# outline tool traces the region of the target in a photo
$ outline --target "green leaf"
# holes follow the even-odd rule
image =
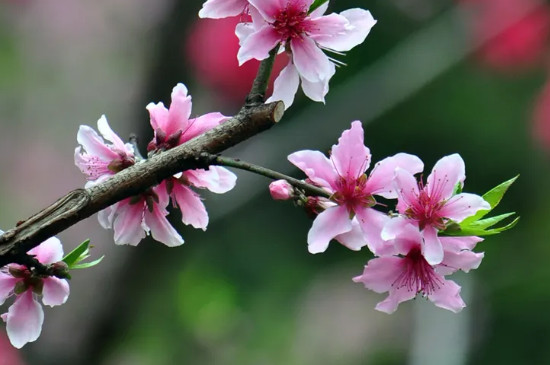
[[[494,235],[510,229],[514,227],[517,223],[519,221],[519,217],[516,217],[513,221],[506,225],[501,227],[491,229],[487,229],[474,226],[461,227],[458,229],[451,230],[447,230],[441,233],[446,236],[485,236]]]
[[[72,251],[63,258],[62,261],[66,263],[69,267],[70,268],[76,263],[80,261],[81,261],[81,256],[87,254],[90,242],[90,239],[87,239],[78,246]]]
[[[481,197],[490,204],[491,208],[490,210],[482,210],[478,211],[475,215],[467,218],[462,222],[461,221],[461,226],[466,226],[473,222],[477,221],[487,214],[497,206],[508,189],[517,179],[520,176],[518,175],[513,178],[502,183],[490,190]]]
[[[105,256],[104,255],[99,258],[91,262],[85,263],[78,263],[71,267],[71,269],[82,269],[92,267],[98,264],[102,261]]]
[[[492,217],[476,221],[468,225],[468,227],[473,227],[483,229],[491,227],[503,220],[515,214],[515,212],[509,212],[511,213],[507,213]]]
[[[328,1],[329,0],[315,0],[310,7],[308,13],[309,14],[311,13],[322,5]]]

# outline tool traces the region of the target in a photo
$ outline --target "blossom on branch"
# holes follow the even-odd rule
[[[294,188],[285,180],[277,180],[270,183],[269,188],[270,193],[272,198],[276,200],[287,200],[292,198],[294,193]]]
[[[369,11],[361,9],[350,9],[338,14],[323,15],[328,8],[328,1],[310,13],[309,10],[314,0],[249,0],[249,11],[252,18],[252,23],[242,23],[237,26],[236,33],[240,40],[241,47],[237,56],[240,64],[252,59],[262,60],[268,58],[270,52],[282,45],[290,57],[289,63],[281,72],[275,82],[273,94],[266,102],[282,100],[287,108],[292,104],[300,82],[304,93],[312,100],[322,102],[329,89],[328,84],[335,71],[335,65],[340,63],[327,55],[322,50],[338,54],[348,51],[362,43],[376,22]]]
[[[428,177],[425,186],[422,181],[418,182],[411,172],[403,169],[397,169],[395,173],[395,185],[398,198],[397,208],[402,217],[393,219],[384,228],[381,236],[387,240],[397,237],[399,231],[412,222],[420,229],[422,237],[422,253],[428,262],[433,265],[442,263],[444,248],[437,232],[445,230],[450,222],[459,223],[466,218],[472,216],[479,210],[490,210],[491,206],[480,196],[467,193],[455,193],[457,188],[461,190],[465,179],[465,167],[464,162],[458,154],[453,154],[442,158],[436,163]]]
[[[40,275],[33,270],[23,265],[11,264],[0,269],[0,306],[11,296],[15,296],[15,301],[9,308],[7,313],[2,314],[1,318],[6,322],[7,332],[10,341],[14,347],[20,348],[29,342],[35,341],[40,335],[44,318],[43,308],[38,301],[38,297],[42,296],[42,303],[53,307],[65,303],[69,294],[69,286],[67,280],[58,278],[54,276],[46,276]],[[63,248],[58,238],[52,237],[43,242],[38,246],[28,252],[29,256],[33,254],[40,263],[45,265],[57,263],[63,259]]]
[[[76,147],[74,156],[76,165],[86,176],[89,181],[86,185],[86,188],[103,181],[118,172],[130,166],[135,164],[134,150],[131,144],[125,144],[112,130],[109,125],[105,116],[102,116],[97,123],[99,131],[103,137],[99,136],[91,127],[84,125],[80,126],[77,136],[77,140],[80,146]],[[111,142],[106,144],[105,140]]]
[[[333,146],[330,158],[325,157],[321,152],[308,150],[296,152],[288,156],[289,161],[302,170],[308,177],[308,182],[327,190],[332,195],[331,200],[332,205],[326,204],[326,209],[316,217],[308,234],[309,252],[314,253],[324,252],[327,248],[330,240],[340,235],[352,232],[354,225],[353,221],[356,216],[358,225],[364,234],[369,248],[373,253],[377,254],[385,248],[380,234],[389,217],[385,214],[372,208],[377,204],[374,194],[389,199],[398,197],[392,184],[396,167],[400,167],[413,174],[423,170],[423,163],[418,157],[408,154],[400,153],[378,162],[368,177],[365,173],[371,162],[370,150],[364,145],[362,124],[358,121],[354,121],[349,129],[344,131],[337,144]]]
[[[161,103],[156,104],[150,103],[147,107],[150,114],[150,121],[155,133],[153,140],[148,144],[148,153],[152,154],[173,148],[211,129],[228,120],[229,118],[217,112],[204,115],[190,119],[192,105],[191,98],[187,93],[187,88],[181,82],[172,91],[170,108],[168,109]],[[200,169],[187,170],[167,180],[161,185],[159,194],[168,194],[172,199],[174,205],[179,207],[182,214],[182,223],[191,225],[196,228],[206,229],[208,222],[208,215],[200,196],[189,187],[204,188],[219,194],[225,193],[234,188],[237,176],[223,167],[215,166],[209,166],[208,170]]]
[[[352,281],[364,283],[365,287],[379,293],[388,292],[388,297],[376,305],[376,309],[388,313],[393,313],[400,303],[414,298],[418,294],[429,299],[437,306],[457,313],[466,306],[460,295],[460,287],[453,281],[444,277],[460,270],[465,272],[478,268],[484,255],[483,253],[475,253],[471,251],[477,242],[483,240],[478,237],[440,237],[444,245],[444,257],[441,262],[436,265],[431,265],[422,254],[422,237],[417,227],[408,223],[391,242],[394,251],[392,255],[384,255],[369,261],[361,275],[354,277]]]

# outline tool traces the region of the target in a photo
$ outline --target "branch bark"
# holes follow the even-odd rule
[[[95,213],[117,202],[134,195],[141,193],[165,179],[177,173],[188,169],[205,167],[204,161],[199,157],[202,152],[217,154],[247,139],[252,136],[268,129],[283,118],[284,104],[280,102],[267,104],[245,105],[233,118],[219,126],[183,144],[124,170],[104,182],[87,189],[77,189],[68,193],[49,206],[4,233],[0,238],[0,267],[20,260],[22,255],[48,238],[59,233]]]

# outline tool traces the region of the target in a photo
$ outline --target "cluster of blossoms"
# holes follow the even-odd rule
[[[402,152],[376,163],[368,176],[366,172],[371,162],[371,155],[363,140],[363,131],[360,121],[354,121],[349,130],[344,131],[337,144],[332,147],[329,159],[322,152],[307,150],[296,152],[288,156],[289,161],[303,171],[307,176],[306,182],[326,190],[331,198],[315,197],[300,198],[308,210],[316,215],[308,236],[309,252],[314,253],[324,252],[333,238],[352,250],[358,250],[365,246],[376,256],[365,267],[363,274],[354,278],[355,282],[361,282],[368,288],[377,292],[389,292],[388,297],[377,305],[376,309],[390,313],[397,309],[398,304],[421,294],[440,307],[457,312],[465,306],[459,294],[461,288],[454,282],[444,277],[459,270],[467,272],[478,267],[484,254],[471,252],[481,238],[473,236],[449,237],[439,235],[451,225],[458,223],[482,210],[491,210],[490,204],[475,194],[460,193],[465,177],[464,162],[458,154],[447,156],[437,162],[425,184],[413,175],[423,171],[423,163],[418,157]],[[270,192],[275,199],[288,199],[300,196],[288,183],[277,181],[270,185]],[[397,199],[397,213],[388,214],[375,209],[380,205],[374,196],[386,199]]]
[[[15,300],[6,313],[0,316],[6,323],[8,337],[14,347],[20,348],[29,342],[35,341],[40,335],[44,317],[43,309],[37,299],[41,296],[43,305],[56,306],[65,303],[69,294],[69,286],[67,280],[55,276],[63,276],[66,266],[62,261],[63,249],[60,241],[53,236],[27,253],[33,256],[43,265],[51,265],[53,275],[40,274],[33,268],[29,268],[23,265],[11,264],[0,269],[0,306],[11,296],[15,296]]]
[[[339,14],[334,13],[324,16],[330,2],[326,2],[311,11],[313,0],[208,0],[199,13],[199,17],[216,19],[234,16],[241,16],[243,21],[237,25],[236,32],[241,46],[237,56],[240,65],[252,59],[263,60],[269,57],[270,52],[286,51],[289,56],[289,62],[280,73],[275,81],[273,93],[267,102],[282,100],[287,108],[292,104],[300,83],[305,94],[314,101],[323,102],[329,88],[329,81],[335,73],[335,68],[340,62],[326,55],[324,51],[340,54],[350,50],[363,42],[376,22],[369,11],[357,8],[344,11]]]
[[[215,193],[225,193],[235,186],[236,176],[225,168],[211,165],[208,170],[202,169],[188,170],[173,176],[139,195],[125,199],[101,211],[98,216],[100,224],[105,228],[114,228],[114,243],[136,245],[149,233],[154,239],[171,247],[180,245],[185,241],[167,220],[168,205],[171,198],[174,206],[180,208],[183,224],[206,230],[208,223],[208,214],[200,197],[191,187],[207,189]],[[150,123],[154,131],[154,137],[147,146],[148,156],[171,149],[230,119],[217,112],[190,119],[192,103],[184,84],[178,84],[172,91],[170,108],[168,110],[162,103],[146,105],[150,115]],[[88,126],[80,126],[77,137],[79,145],[75,151],[75,163],[88,179],[87,188],[107,179],[123,169],[144,161],[131,144],[126,144],[111,130],[105,117],[101,117],[98,122],[98,129],[103,138]]]

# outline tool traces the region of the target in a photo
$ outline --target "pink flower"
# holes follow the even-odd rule
[[[368,288],[378,293],[389,292],[388,297],[376,305],[376,309],[388,313],[393,313],[400,303],[414,298],[418,294],[426,297],[437,306],[458,313],[465,305],[460,295],[460,287],[454,281],[446,280],[445,276],[460,270],[467,272],[472,269],[479,267],[484,254],[470,251],[481,239],[477,237],[441,237],[445,247],[444,258],[440,263],[434,266],[429,264],[422,254],[422,238],[417,228],[409,223],[392,242],[396,256],[387,255],[370,260],[365,267],[362,275],[352,278],[356,282],[361,282]]]
[[[250,0],[250,14],[253,20],[251,24],[239,24],[236,30],[241,46],[237,57],[241,65],[251,59],[263,60],[269,56],[269,52],[282,44],[291,56],[288,64],[279,75],[275,82],[273,95],[266,101],[282,100],[288,108],[292,103],[300,81],[305,94],[314,101],[324,102],[324,97],[328,91],[328,82],[335,72],[335,61],[326,55],[323,50],[331,52],[345,52],[362,43],[376,22],[368,11],[361,9],[351,9],[338,14],[323,15],[328,6],[327,2],[309,14],[309,8],[314,0]]]
[[[294,190],[292,186],[285,180],[277,180],[270,183],[269,188],[270,193],[273,199],[278,200],[287,200],[292,198]]]
[[[210,18],[217,19],[235,16],[245,13],[248,6],[248,0],[207,0],[203,5],[199,13],[199,17],[204,18]]]
[[[357,222],[365,236],[369,249],[375,253],[379,253],[385,246],[380,236],[381,231],[388,219],[387,215],[371,208],[377,204],[374,195],[378,195],[389,199],[398,197],[392,185],[395,168],[400,167],[413,174],[422,170],[424,166],[418,157],[403,153],[396,154],[377,163],[368,177],[365,173],[371,163],[371,155],[369,149],[364,146],[362,124],[358,121],[351,123],[351,129],[344,131],[337,144],[333,146],[330,159],[326,158],[321,152],[308,150],[296,152],[288,156],[289,161],[305,172],[311,183],[325,189],[332,195],[331,200],[335,205],[329,206],[316,217],[308,234],[309,251],[313,253],[324,252],[327,248],[330,240],[338,236],[353,231],[353,218],[357,216]]]
[[[436,163],[428,177],[426,185],[417,181],[411,172],[403,169],[397,169],[395,173],[395,184],[398,197],[397,209],[405,217],[393,219],[383,228],[382,239],[389,240],[397,236],[398,232],[412,220],[420,229],[422,236],[422,253],[428,262],[433,265],[438,264],[443,260],[443,253],[444,249],[437,232],[444,230],[450,221],[458,223],[482,209],[490,210],[490,205],[478,195],[466,193],[454,194],[457,186],[462,187],[465,179],[465,163],[457,153],[443,158]]]
[[[86,187],[89,187],[106,179],[125,168],[129,167],[135,163],[134,151],[132,146],[123,142],[118,135],[113,132],[104,115],[98,121],[98,129],[103,136],[103,138],[98,135],[93,129],[85,125],[80,126],[77,136],[77,141],[81,146],[76,147],[75,152],[75,163],[80,170],[85,174],[88,180]],[[106,143],[105,140],[106,140],[112,143]]]
[[[40,335],[44,317],[43,310],[37,299],[42,296],[43,305],[55,306],[65,303],[69,294],[69,286],[66,280],[51,276],[44,277],[22,265],[11,264],[4,267],[0,272],[0,305],[4,303],[6,299],[13,295],[16,297],[14,303],[9,307],[8,312],[3,314],[2,319],[7,323],[7,333],[11,343],[15,348],[20,348],[29,342],[35,341]],[[60,241],[53,236],[28,252],[30,255],[34,255],[39,262],[46,265],[61,261],[63,256],[63,250]]]
[[[154,139],[149,143],[148,151],[152,153],[173,148],[213,128],[229,119],[219,113],[211,113],[195,118],[189,119],[191,112],[191,98],[187,93],[186,87],[180,83],[173,89],[171,106],[169,110],[161,103],[155,104],[151,103],[147,106],[151,119],[151,124],[155,132]],[[181,210],[183,223],[205,230],[208,223],[208,215],[199,195],[188,187],[205,188],[212,192],[220,194],[229,191],[236,185],[236,175],[224,168],[217,166],[210,166],[208,170],[200,169],[188,170],[167,180],[161,186],[163,193],[169,194],[173,202]]]
[[[114,232],[114,240],[116,244],[123,244],[136,245],[150,233],[154,239],[170,247],[174,247],[183,244],[184,240],[165,217],[169,214],[166,208],[169,202],[169,198],[162,184],[141,194],[121,201],[99,212],[98,217],[100,223],[103,228],[108,229],[113,228]]]

